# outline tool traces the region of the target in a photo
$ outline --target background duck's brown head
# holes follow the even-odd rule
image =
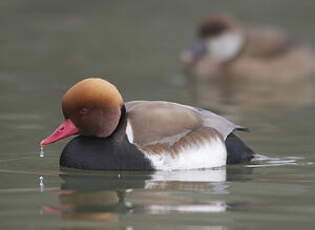
[[[208,38],[220,36],[226,32],[231,31],[238,30],[238,24],[235,19],[228,15],[222,14],[219,14],[215,15],[210,15],[202,21],[201,21],[199,26],[198,29],[197,34],[200,39],[208,39]]]
[[[188,49],[183,52],[181,56],[181,62],[186,65],[195,64],[200,58],[207,57],[213,60],[214,62],[223,63],[230,61],[238,55],[242,48],[245,40],[244,35],[240,27],[236,21],[231,17],[227,15],[221,14],[216,15],[211,15],[202,21],[198,27],[197,34],[198,40]]]

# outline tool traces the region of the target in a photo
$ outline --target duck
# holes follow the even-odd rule
[[[183,51],[180,56],[180,61],[183,67],[183,70],[186,75],[207,78],[232,78],[263,79],[271,80],[278,79],[282,81],[294,79],[309,76],[315,73],[315,53],[313,47],[300,41],[296,41],[291,38],[283,31],[272,27],[248,27],[242,26],[233,16],[222,13],[220,14],[211,14],[199,23],[196,42],[189,48]]]
[[[92,170],[182,170],[224,167],[227,164],[243,163],[251,161],[255,155],[254,151],[243,142],[234,132],[247,130],[247,128],[234,124],[223,117],[204,109],[172,102],[160,101],[131,101],[125,103],[118,89],[110,82],[102,78],[92,77],[79,81],[67,90],[62,99],[62,110],[64,118],[59,127],[47,137],[40,142],[40,146],[45,146],[71,136],[77,135],[70,142],[65,145],[60,157],[60,167]]]

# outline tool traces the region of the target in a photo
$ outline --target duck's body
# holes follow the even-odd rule
[[[158,101],[134,101],[123,104],[120,109],[118,124],[110,134],[105,136],[89,135],[80,135],[67,144],[62,153],[60,160],[60,165],[66,167],[85,169],[104,170],[167,170],[190,169],[218,167],[224,166],[228,163],[238,163],[250,161],[254,154],[238,137],[232,133],[236,130],[242,130],[243,128],[232,123],[220,116],[205,110],[175,103]],[[58,137],[48,138],[42,142],[43,146],[62,138]],[[61,127],[51,136],[60,135],[60,132],[64,132],[65,128]],[[79,126],[82,122],[82,118],[79,124],[73,126]]]
[[[64,149],[60,160],[60,165],[66,167],[88,169],[115,170],[119,169],[124,170],[171,170],[204,168],[219,167],[223,166],[227,163],[236,163],[247,162],[252,158],[254,153],[237,137],[232,132],[235,130],[242,130],[243,128],[232,123],[222,117],[208,111],[174,103],[158,101],[133,101],[125,104],[127,113],[123,112],[120,122],[117,128],[111,136],[106,138],[102,138],[79,136],[73,139]]]
[[[293,79],[298,77],[307,76],[315,72],[315,54],[313,48],[300,42],[294,42],[283,32],[277,29],[271,28],[243,28],[237,24],[234,20],[226,16],[221,15],[217,16],[211,16],[200,25],[199,32],[199,42],[205,43],[198,46],[203,48],[202,52],[200,47],[197,53],[192,49],[185,52],[182,56],[182,61],[186,73],[192,75],[212,78],[219,77],[231,77],[268,78]]]

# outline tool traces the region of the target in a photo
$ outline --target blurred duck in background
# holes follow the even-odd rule
[[[242,27],[233,17],[223,14],[211,15],[201,22],[197,32],[198,40],[188,49],[181,54],[180,59],[186,74],[196,76],[201,76],[206,78],[227,77],[267,78],[267,79],[276,78],[281,80],[299,78],[302,76],[307,76],[315,72],[315,54],[312,48],[305,44],[291,40],[286,34],[281,31],[274,28],[252,28]]]

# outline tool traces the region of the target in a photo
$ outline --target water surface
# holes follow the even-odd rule
[[[0,127],[2,131],[0,137],[0,229],[188,229],[212,230],[239,229],[313,229],[315,209],[315,176],[314,171],[315,153],[314,148],[315,112],[313,79],[306,79],[289,84],[247,81],[214,82],[210,81],[192,82],[181,75],[178,60],[179,52],[194,39],[195,23],[210,12],[228,11],[250,24],[269,24],[283,28],[295,38],[315,43],[315,34],[313,28],[315,4],[310,1],[204,1],[61,1],[29,1],[5,0],[0,3],[1,32],[0,47]],[[67,140],[48,146],[44,158],[39,158],[39,141],[56,127],[61,120],[60,101],[65,90],[75,82],[88,76],[98,76],[107,78],[118,86],[126,101],[139,99],[156,100],[167,100],[204,107],[217,112],[237,123],[250,128],[252,132],[239,134],[257,152],[269,157],[250,164],[231,166],[225,168],[204,170],[168,172],[93,172],[59,169],[59,154]]]

